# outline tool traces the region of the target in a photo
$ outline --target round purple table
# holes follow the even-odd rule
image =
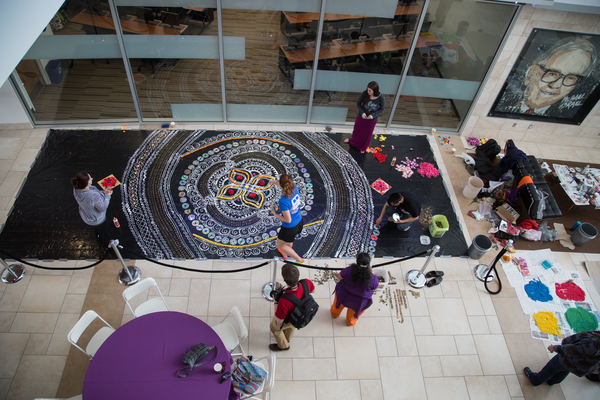
[[[231,378],[220,384],[221,375],[214,372],[213,367],[216,362],[226,362],[225,372],[230,372],[233,360],[215,331],[203,321],[190,315],[171,311],[148,314],[134,319],[116,330],[100,347],[90,364],[86,374],[83,389],[83,400],[120,400],[143,399],[147,400],[170,399],[227,399],[231,389]],[[219,353],[215,360],[194,369],[188,378],[177,378],[176,371],[185,366],[182,361],[184,354],[199,343],[218,347]],[[212,350],[205,358],[213,360],[216,350]],[[184,374],[189,373],[187,369]]]

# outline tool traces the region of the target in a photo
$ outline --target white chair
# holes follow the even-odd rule
[[[270,392],[274,386],[275,378],[276,357],[273,353],[269,353],[271,354],[251,362],[256,365],[264,369],[267,373],[264,381],[259,387],[255,393],[243,396],[238,400],[251,399],[258,399],[256,396],[264,395],[264,399],[267,399]],[[259,360],[267,359],[268,364],[268,368],[265,368],[263,364]],[[239,390],[235,389],[238,393],[247,394]]]
[[[239,346],[241,353],[231,353],[232,356],[243,355],[244,353],[241,342],[248,336],[248,331],[241,314],[239,310],[235,305],[218,325],[211,327],[220,337],[228,351],[232,352],[234,350]],[[232,315],[237,323],[239,328],[240,333],[239,337],[231,323],[225,321],[229,315]]]
[[[123,297],[135,318],[147,314],[162,311],[170,311],[162,295],[154,278],[149,277],[142,280],[136,284],[128,288],[123,291]],[[154,287],[157,291],[160,297],[154,297],[144,302],[134,310],[130,304],[130,300],[142,292],[149,290]]]
[[[84,352],[91,360],[99,348],[104,342],[115,330],[101,317],[93,310],[89,310],[83,314],[83,315],[68,334],[68,339],[70,343],[83,352]],[[106,326],[99,329],[90,340],[86,346],[85,350],[76,343],[86,329],[96,318],[100,319]]]

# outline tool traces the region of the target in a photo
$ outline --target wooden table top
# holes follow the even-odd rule
[[[335,39],[334,41],[343,51],[347,56],[374,53],[388,51],[394,51],[398,49],[391,40],[383,40],[354,43],[341,44],[338,42],[342,39]]]
[[[331,46],[321,47],[319,54],[319,60],[356,55],[369,54],[388,51],[405,50],[409,48],[412,38],[410,37],[394,39],[390,39],[389,35],[385,35],[385,40],[371,41],[356,43],[339,44],[342,39],[334,39],[335,46]],[[280,48],[290,63],[309,62],[314,60],[314,55],[315,51],[314,47],[308,47],[296,50],[284,50],[288,46],[281,45]],[[437,40],[427,39],[419,37],[417,41],[417,47],[425,47],[442,44]]]
[[[179,35],[188,27],[185,25],[181,25],[184,29],[177,29],[164,27],[137,22],[135,22],[135,16],[131,16],[131,19],[120,19],[121,26],[123,31],[131,33],[149,35]],[[92,14],[82,11],[71,19],[69,21],[81,24],[94,26],[107,29],[115,30],[113,19],[109,14],[105,16]]]
[[[284,14],[289,23],[293,24],[300,23],[306,23],[319,20],[319,13],[286,13],[284,10]],[[421,10],[421,5],[398,5],[396,8],[395,15],[408,15],[419,14]],[[353,15],[329,13],[324,14],[324,21],[330,21],[346,19],[355,19],[367,17],[368,16]]]

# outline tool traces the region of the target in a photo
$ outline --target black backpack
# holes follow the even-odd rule
[[[476,152],[477,156],[484,156],[490,160],[494,160],[501,150],[501,148],[497,142],[493,139],[489,139],[486,143],[477,147]]]
[[[284,293],[282,297],[293,303],[295,307],[291,314],[287,316],[285,321],[291,323],[295,328],[300,329],[306,326],[313,319],[317,312],[319,307],[318,303],[317,303],[309,292],[308,285],[304,279],[298,283],[302,284],[303,290],[303,299],[299,299],[291,293]]]

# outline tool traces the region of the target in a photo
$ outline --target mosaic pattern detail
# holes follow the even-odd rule
[[[136,241],[147,257],[166,258],[266,257],[276,249],[276,236],[282,222],[270,214],[269,207],[277,202],[281,195],[281,189],[272,185],[271,180],[284,172],[293,178],[302,198],[301,209],[305,228],[296,240],[294,247],[300,249],[304,257],[351,257],[361,251],[374,251],[372,236],[373,206],[368,184],[362,171],[348,153],[322,133],[246,132],[164,131],[152,132],[129,161],[123,177],[123,208]],[[159,187],[158,196],[145,196],[146,192],[150,193],[154,184]],[[159,182],[150,182],[145,178],[160,172]],[[170,231],[161,226],[166,221],[174,229]],[[162,220],[157,222],[154,215],[163,213]]]

